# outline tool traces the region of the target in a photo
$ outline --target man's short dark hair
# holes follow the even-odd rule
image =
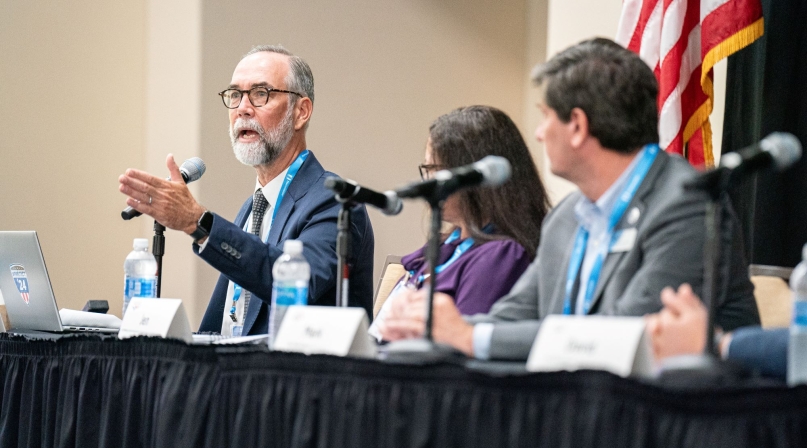
[[[647,144],[658,142],[658,85],[652,70],[637,54],[624,48],[611,40],[603,38],[593,38],[579,43],[559,53],[543,64],[536,66],[532,75],[533,81],[538,85],[545,83],[545,104],[554,110],[562,121],[569,122],[572,109],[579,108],[584,111],[588,119],[590,134],[599,140],[602,146],[616,151],[629,153]]]

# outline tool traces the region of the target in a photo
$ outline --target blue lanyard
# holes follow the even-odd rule
[[[458,245],[449,259],[445,262],[435,268],[435,274],[439,274],[452,264],[458,260],[466,251],[472,247],[475,242],[473,238],[467,238]],[[459,228],[453,231],[449,237],[445,240],[444,244],[449,244],[459,239],[462,233]],[[427,274],[422,274],[418,277],[416,282],[419,287],[427,277]],[[485,233],[489,233],[489,225],[482,229]],[[414,275],[415,271],[411,271],[409,275]]]
[[[307,148],[298,155],[298,156],[289,168],[281,186],[279,193],[274,205],[270,225],[273,225],[278,209],[292,181],[310,152]],[[243,288],[239,285],[234,283],[233,303],[230,312],[230,316],[235,323],[236,304],[241,297]],[[266,239],[263,240],[265,244],[268,240],[268,232]],[[251,217],[254,221],[255,216]],[[247,313],[245,309],[243,313]]]
[[[605,239],[609,244],[602,244],[596,257],[586,284],[583,307],[583,314],[587,314],[590,309],[596,287],[605,258],[615,239],[614,229],[621,219],[624,213],[653,163],[660,149],[656,144],[645,145],[641,158],[631,174],[627,183],[618,197],[608,221],[608,227]],[[563,314],[567,315],[572,314],[571,303],[572,290],[583,261],[589,234],[581,225],[577,233],[571,259],[567,270]]]
[[[435,273],[439,274],[452,264],[458,260],[469,248],[473,246],[474,242],[474,238],[467,238],[458,245],[449,259],[445,262],[435,268]],[[445,240],[444,244],[448,244],[452,243],[460,238],[461,233],[460,229],[455,229],[449,237]],[[418,283],[422,283],[424,275],[418,277]]]

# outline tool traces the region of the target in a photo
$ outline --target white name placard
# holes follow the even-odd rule
[[[364,309],[348,307],[344,308],[313,306],[290,306],[286,312],[273,346],[274,350],[304,353],[309,354],[325,354],[338,356],[375,357],[377,350],[376,346],[367,332],[368,328],[368,319]]]
[[[551,371],[566,370],[571,371],[584,369],[603,370],[625,377],[633,375],[647,377],[652,375],[653,358],[645,332],[645,320],[639,317],[549,315],[543,320],[538,334],[530,352],[526,367],[530,371]]]
[[[121,324],[120,330],[118,335],[119,339],[123,339],[135,336],[156,336],[164,338],[180,339],[188,343],[192,343],[192,335],[185,309],[180,299],[133,298],[130,302]]]

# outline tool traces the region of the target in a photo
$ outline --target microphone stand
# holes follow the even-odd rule
[[[730,261],[724,247],[730,247],[732,239],[731,219],[727,219],[725,205],[728,200],[728,189],[733,179],[732,171],[724,168],[718,168],[701,175],[684,188],[705,191],[710,197],[706,205],[704,261],[704,283],[702,293],[702,298],[708,310],[706,345],[702,354],[674,356],[666,359],[661,363],[658,379],[662,384],[679,387],[709,387],[728,383],[749,377],[749,371],[738,364],[722,360],[714,341],[715,329],[715,319],[719,304],[724,302],[728,287]]]
[[[348,307],[350,268],[347,262],[350,255],[350,241],[351,211],[355,204],[348,199],[342,199],[337,193],[336,200],[341,203],[341,208],[338,215],[337,229],[338,229],[336,244],[337,254],[337,268],[336,307]]]
[[[449,345],[433,342],[433,302],[436,280],[436,267],[439,261],[442,219],[442,207],[445,200],[449,195],[441,185],[435,185],[434,190],[429,194],[424,196],[431,209],[431,219],[429,237],[427,248],[427,257],[429,268],[429,273],[426,303],[426,314],[424,334],[423,338],[408,339],[392,342],[381,348],[380,359],[393,363],[414,364],[427,364],[455,360],[465,360],[464,354]]]
[[[155,233],[152,244],[152,253],[157,263],[156,282],[156,297],[161,298],[162,258],[164,254],[165,246],[165,242],[164,231],[167,229],[161,224],[155,220],[154,222],[153,229]]]

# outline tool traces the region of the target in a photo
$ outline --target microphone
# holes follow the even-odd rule
[[[511,164],[503,157],[490,155],[472,164],[448,170],[442,170],[435,173],[433,178],[428,180],[411,184],[395,191],[399,198],[416,198],[420,197],[431,198],[437,193],[443,199],[459,189],[476,186],[497,186],[502,184],[510,178],[511,172]]]
[[[751,171],[772,164],[776,171],[782,171],[792,165],[800,159],[802,152],[801,142],[794,135],[784,132],[776,132],[767,136],[757,144],[721,156],[720,167],[732,170],[741,169],[745,171]]]
[[[801,158],[802,148],[800,141],[790,133],[777,132],[769,135],[758,143],[739,150],[740,151],[727,153],[721,156],[720,165],[714,169],[700,174],[685,184],[686,189],[707,191],[716,194],[736,180],[740,175],[772,164],[776,171],[783,171]]]
[[[185,183],[187,184],[195,181],[202,177],[206,170],[206,166],[200,157],[194,157],[184,161],[180,168],[180,172]],[[125,220],[129,220],[143,214],[131,207],[128,207],[121,212],[121,217]]]
[[[392,191],[388,191],[384,193],[380,193],[360,186],[354,181],[331,176],[325,179],[324,185],[336,193],[336,199],[340,202],[352,201],[358,203],[364,203],[369,204],[379,209],[386,215],[391,216],[396,215],[401,212],[403,204],[399,197]]]

